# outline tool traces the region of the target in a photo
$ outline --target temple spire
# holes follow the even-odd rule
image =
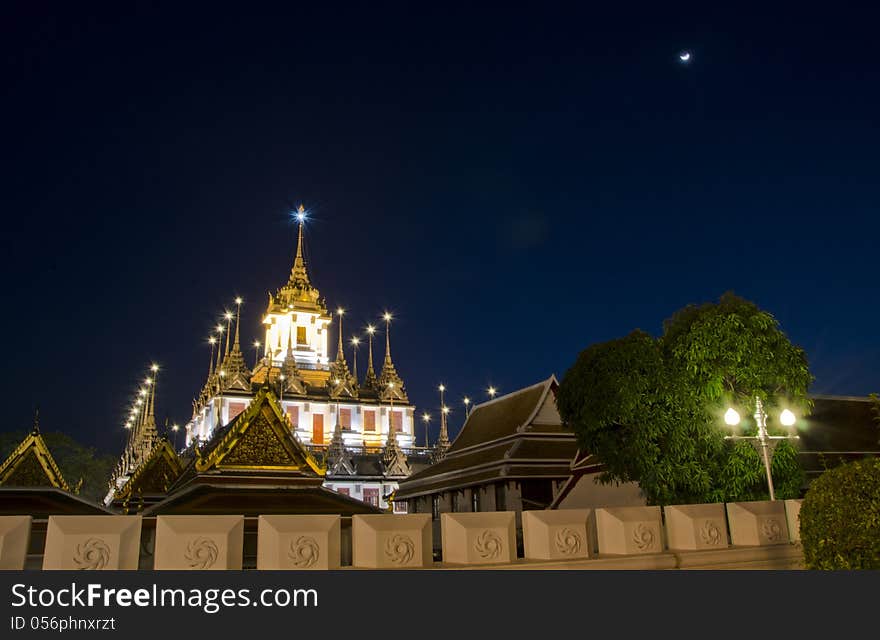
[[[219,373],[221,365],[222,348],[218,343],[217,354],[215,371],[218,375]],[[216,329],[221,338],[224,330],[222,324],[218,324]]]
[[[211,345],[211,352],[209,364],[209,369],[208,380],[210,380],[214,373],[214,346],[216,343],[216,339],[213,335],[209,337],[209,342]]]
[[[373,336],[375,332],[375,327],[372,325],[368,325],[366,330],[368,334],[368,357],[367,370],[365,375],[364,386],[373,389],[378,389],[378,380],[375,373],[373,358]]]
[[[382,462],[383,466],[383,475],[388,476],[408,476],[413,472],[408,463],[407,457],[400,447],[397,438],[397,433],[393,427],[393,423],[389,422],[389,428],[388,435],[383,452]],[[389,412],[389,421],[391,420]]]
[[[35,408],[33,425],[31,434],[38,435],[40,431],[39,426],[39,408]]]
[[[290,284],[297,286],[309,285],[309,279],[303,254],[303,231],[305,216],[305,209],[301,203],[297,209],[296,216],[298,223],[298,234],[296,254],[290,277]]]
[[[234,340],[233,351],[240,351],[240,315],[241,305],[243,301],[241,297],[237,297],[235,300],[237,307],[236,317],[235,332],[235,336]]]
[[[448,435],[447,417],[449,412],[449,407],[445,405],[444,399],[445,385],[440,384],[438,388],[440,393],[440,398],[441,420],[439,436],[432,452],[432,457],[434,462],[438,462],[444,458],[450,446]]]
[[[241,306],[243,301],[241,297],[236,297],[235,302],[237,306],[235,317],[235,337],[231,352],[228,347],[232,331],[231,322],[232,316],[231,312],[226,312],[227,322],[227,352],[224,357],[220,383],[223,389],[236,389],[242,391],[248,391],[251,386],[251,372],[247,367],[240,346],[240,318]]]
[[[158,372],[158,366],[153,364],[152,369],[154,374],[152,380],[150,393],[149,416],[155,417],[155,401],[156,391]]]
[[[153,375],[152,378],[148,378],[150,388],[147,396],[148,400],[145,404],[145,414],[143,429],[141,435],[143,451],[145,453],[152,449],[158,436],[155,418],[155,400],[158,374],[159,368],[157,364],[153,364],[150,369]]]
[[[337,354],[336,360],[330,365],[330,377],[327,383],[331,397],[338,397],[343,394],[353,397],[357,397],[357,381],[350,372],[344,355],[343,342],[343,332],[342,321],[345,310],[340,307],[336,312],[339,319],[338,341]]]
[[[391,396],[403,401],[407,401],[407,397],[404,389],[404,385],[403,381],[398,374],[391,359],[390,346],[390,325],[392,318],[390,312],[385,312],[383,318],[386,323],[386,347],[384,363],[378,381],[378,387],[380,398]]]
[[[386,330],[385,334],[386,338],[386,343],[384,365],[382,367],[393,366],[391,358],[390,345],[390,322],[392,318],[390,313],[386,312],[383,317],[386,322]]]
[[[357,351],[360,341],[357,336],[353,336],[351,340],[352,349],[353,357],[353,367],[352,374],[356,382],[358,380],[357,365]]]
[[[226,334],[226,341],[224,357],[224,361],[228,357],[230,350],[231,323],[233,317],[231,312],[226,311],[224,316],[227,321]]]
[[[338,336],[338,340],[337,361],[341,361],[344,360],[343,342],[343,320],[342,320],[345,310],[340,307],[337,309],[337,313],[339,320]]]

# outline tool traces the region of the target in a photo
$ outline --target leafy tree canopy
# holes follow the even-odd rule
[[[880,458],[869,458],[844,464],[825,472],[812,482],[804,498],[799,515],[801,540],[807,568],[827,570],[880,569],[880,537],[877,532],[880,527]]]
[[[117,459],[112,455],[98,452],[94,447],[86,447],[62,432],[43,432],[42,436],[49,450],[59,467],[65,480],[72,490],[82,478],[83,482],[80,491],[81,497],[97,502],[106,495],[108,482]],[[0,462],[5,460],[27,435],[25,431],[0,432]]]
[[[806,393],[812,379],[803,350],[791,344],[773,317],[748,301],[727,292],[718,302],[684,307],[667,320],[659,339],[638,330],[623,338],[589,346],[561,380],[558,398],[559,410],[566,424],[575,431],[583,448],[596,454],[603,464],[602,482],[638,481],[650,504],[667,504],[768,499],[767,481],[760,456],[748,441],[724,441],[724,436],[731,433],[721,417],[728,406],[734,406],[743,418],[739,433],[757,433],[752,415],[755,395],[764,401],[771,433],[780,410],[787,406],[803,417],[811,409]],[[778,498],[799,496],[803,478],[794,447],[785,441],[777,446],[772,463],[774,486]]]

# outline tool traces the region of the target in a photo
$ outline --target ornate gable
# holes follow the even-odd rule
[[[36,429],[25,438],[0,467],[0,486],[15,486],[52,487],[68,491],[70,490],[46,445],[40,433]]]
[[[167,440],[162,439],[129,479],[113,497],[117,500],[124,500],[136,495],[165,494],[179,477],[183,470],[180,460]]]
[[[231,423],[216,443],[209,444],[209,448],[196,463],[196,471],[203,472],[211,469],[266,470],[292,471],[311,476],[324,476],[324,470],[301,443],[293,437],[289,425],[274,394],[270,389],[262,387],[248,408]]]

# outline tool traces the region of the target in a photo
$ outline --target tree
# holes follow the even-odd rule
[[[876,422],[878,429],[878,435],[880,435],[880,396],[876,393],[870,393],[869,397],[872,403],[872,412],[874,415],[874,421]],[[880,437],[878,437],[878,444],[880,444]]]
[[[79,492],[81,497],[97,502],[107,494],[108,481],[112,473],[116,460],[112,455],[98,452],[94,447],[86,447],[62,432],[44,432],[42,437],[67,483],[73,489],[82,479],[82,485]],[[25,432],[2,432],[0,436],[0,463],[9,455],[27,435]]]
[[[557,399],[562,420],[576,433],[581,447],[596,454],[603,463],[602,483],[637,481],[651,504],[664,504],[767,499],[768,493],[761,458],[747,441],[725,441],[722,416],[726,406],[735,405],[747,417],[756,395],[766,403],[771,416],[784,404],[805,415],[810,406],[806,393],[811,379],[804,351],[790,343],[775,319],[752,303],[727,292],[717,303],[686,306],[666,321],[659,339],[638,330],[623,338],[590,346],[584,350],[562,379]],[[803,477],[794,447],[783,441],[776,449],[772,464],[775,490],[779,498],[799,496]],[[741,426],[754,432],[755,425],[747,418]]]
[[[812,482],[805,496],[799,513],[801,542],[803,546],[806,568],[828,570],[880,569],[880,537],[877,533],[880,522],[880,459],[873,458],[847,463],[825,472]]]

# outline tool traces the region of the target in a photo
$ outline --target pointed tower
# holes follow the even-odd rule
[[[298,229],[297,246],[295,258],[291,271],[288,283],[288,287],[297,288],[303,290],[311,288],[311,286],[303,254],[303,225],[305,218],[305,211],[304,207],[301,203],[297,210]]]
[[[358,394],[357,387],[357,382],[350,372],[344,355],[343,346],[343,332],[342,321],[344,313],[344,309],[340,308],[336,311],[339,323],[338,336],[338,346],[336,359],[330,366],[330,375],[327,381],[327,386],[331,398],[338,398],[342,396],[346,396],[352,398],[356,398]]]
[[[372,325],[368,325],[367,329],[368,337],[368,359],[367,368],[364,380],[364,387],[374,392],[378,392],[379,386],[379,382],[375,372],[373,360],[373,336],[375,332],[375,327]]]
[[[450,446],[448,435],[448,430],[447,419],[450,408],[445,405],[444,398],[445,387],[442,383],[439,387],[440,395],[441,424],[438,439],[431,453],[433,461],[438,462],[444,458]]]
[[[240,313],[242,300],[240,297],[235,300],[237,307],[235,326],[235,334],[234,343],[231,350],[224,360],[223,367],[223,388],[228,389],[234,389],[244,391],[249,391],[251,387],[250,379],[252,374],[247,367],[240,346]]]
[[[378,380],[380,399],[387,400],[392,397],[396,400],[404,402],[408,402],[403,381],[398,374],[391,359],[390,340],[390,324],[392,317],[390,313],[386,312],[383,317],[386,322],[386,342],[384,363]]]
[[[407,457],[401,449],[397,440],[397,434],[393,429],[389,429],[388,437],[385,446],[382,459],[383,467],[383,474],[387,477],[406,477],[410,475],[412,471],[408,463]]]
[[[337,421],[331,442],[327,452],[327,476],[352,476],[356,474],[355,466],[353,462],[351,452],[345,447],[342,432],[342,427]]]
[[[312,285],[304,256],[303,230],[306,217],[305,209],[300,205],[296,212],[296,219],[298,223],[296,253],[287,283],[273,294],[269,293],[268,305],[263,320],[265,331],[264,352],[274,362],[257,365],[251,379],[258,384],[264,382],[270,366],[281,367],[286,344],[292,343],[294,356],[302,379],[310,385],[324,386],[330,376],[330,360],[328,352],[328,342],[329,326],[332,320],[325,303],[317,288]]]
[[[146,397],[145,408],[143,412],[144,418],[139,431],[133,444],[134,457],[138,465],[147,458],[159,440],[155,417],[155,401],[159,366],[154,364],[150,367],[154,377],[146,379],[149,386],[149,391]]]

